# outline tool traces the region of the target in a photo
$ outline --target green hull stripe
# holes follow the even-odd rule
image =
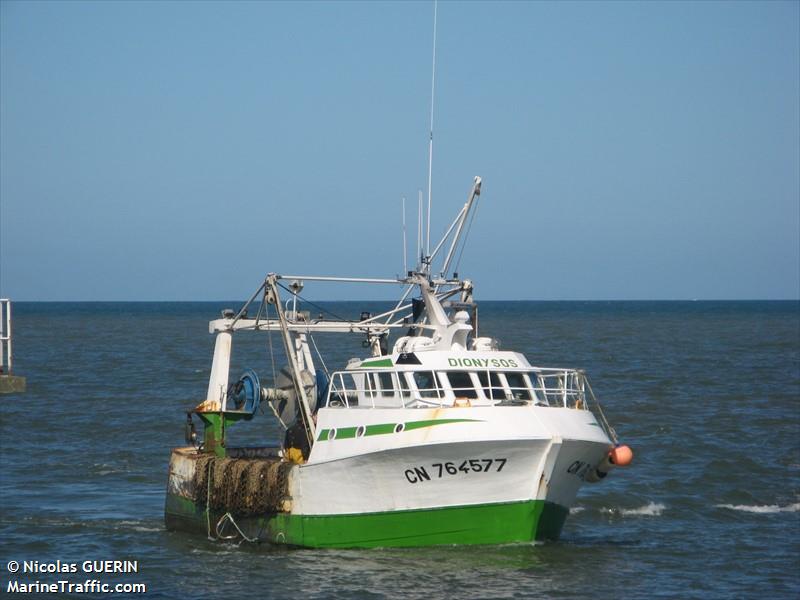
[[[394,433],[397,424],[386,423],[388,424],[381,424],[367,425],[365,435],[369,436],[372,435],[381,435]]]
[[[403,426],[402,431],[409,431],[417,429],[452,423],[467,422],[480,422],[479,420],[471,419],[439,419],[435,420],[425,420],[406,422]],[[331,429],[322,429],[318,436],[317,441],[328,441],[331,439],[348,439],[356,437],[358,427],[345,427],[335,429],[335,437],[331,437],[332,433]],[[364,435],[368,436],[373,435],[381,435],[401,432],[396,430],[398,423],[387,423],[385,424],[376,424],[366,426]]]
[[[335,439],[345,439],[354,438],[356,435],[356,427],[348,427],[336,429]]]
[[[249,537],[254,536],[262,541],[309,547],[386,547],[464,544],[483,544],[522,543],[540,539],[557,539],[569,511],[564,507],[539,500],[517,502],[349,515],[294,515],[283,513],[261,517],[236,518],[237,523]],[[190,530],[206,534],[207,521],[204,509],[184,498],[168,494],[166,506],[166,523],[168,528]],[[213,527],[223,513],[211,512],[210,521]]]

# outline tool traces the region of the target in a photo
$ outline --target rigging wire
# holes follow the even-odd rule
[[[601,418],[601,422],[604,426],[606,433],[607,433],[616,447],[620,444],[615,430],[608,421],[603,411],[599,401],[596,397],[590,384],[587,378],[584,377],[584,381],[589,391],[590,396],[594,402]]]
[[[269,350],[271,365],[273,386],[277,385],[275,361],[274,354],[274,350],[272,342],[272,331],[271,327],[267,327],[267,333]],[[267,403],[278,421],[286,431],[288,427],[281,418],[274,405],[273,402],[268,400]],[[266,300],[266,291],[265,289],[264,300],[264,304],[267,306],[266,311],[266,318],[269,322],[269,313],[268,304]]]
[[[337,320],[347,322],[359,322],[354,320],[345,318],[338,315],[327,309],[326,309],[302,296],[299,293],[297,294],[279,282],[277,282],[277,285],[289,293],[295,296],[303,302],[315,307],[322,312],[327,313],[333,317]]]
[[[458,272],[461,260],[471,229],[476,214],[480,205],[479,198],[475,203],[474,209],[471,214],[467,229],[464,235],[456,262],[453,272]]]
[[[330,373],[327,367],[323,357],[318,348],[315,340],[312,334],[309,331],[308,336],[311,341],[315,351],[322,365],[324,371],[330,379]]]
[[[255,320],[255,327],[257,328],[261,317],[263,313],[265,304],[266,304],[265,299],[265,294],[260,304]]]

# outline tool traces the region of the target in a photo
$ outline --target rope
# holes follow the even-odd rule
[[[291,366],[296,366],[294,356],[295,349],[290,346],[291,337],[285,317],[281,311],[277,290],[273,290],[273,294],[275,298],[276,309],[282,332],[286,334],[283,337],[285,351]],[[299,411],[304,428],[304,432],[308,443],[308,447],[311,448],[314,442],[311,432],[311,426],[309,420],[313,416],[305,414],[305,409]],[[301,401],[304,396],[303,385],[299,378],[299,374],[295,373],[292,378],[297,396]],[[315,304],[304,299],[294,292],[273,278],[273,284],[296,296],[305,302],[313,305]],[[319,306],[320,310],[324,310]]]
[[[227,519],[233,525],[238,533],[243,539],[245,541],[252,543],[258,542],[258,538],[250,538],[244,533],[235,521],[231,513],[230,512],[226,512],[217,523],[215,530],[218,537],[217,539],[226,540],[232,540],[237,538],[236,534],[226,535],[222,535],[222,529]]]
[[[309,338],[310,338],[315,351],[322,365],[323,369],[328,377],[330,377],[330,373],[322,356],[317,346],[313,336],[309,332]]]
[[[267,328],[268,337],[268,341],[269,351],[271,363],[272,373],[272,377],[273,385],[275,385],[276,377],[276,371],[274,355],[274,350],[272,342],[272,333],[271,326]],[[268,322],[270,318],[269,313],[269,308],[267,304],[266,313],[266,319]]]
[[[230,512],[227,512],[220,518],[215,527],[216,538],[211,536],[210,513],[210,502],[212,482],[212,467],[215,461],[209,460],[207,468],[207,496],[206,505],[207,537],[210,541],[227,540],[235,539],[237,535],[223,535],[222,530],[226,519],[230,521],[244,540],[253,543],[257,542],[259,538],[251,538],[244,534],[234,519]]]
[[[211,537],[210,516],[210,506],[211,484],[211,468],[213,464],[214,460],[209,460],[207,468],[207,495],[206,508],[207,534],[207,539],[214,541],[215,538]]]
[[[272,332],[271,328],[267,328],[269,352],[271,364],[273,385],[275,385],[276,377],[276,370],[274,354],[274,350],[272,342]],[[289,428],[288,427],[281,418],[275,408],[272,401],[267,401],[267,403],[277,420],[285,430]],[[265,315],[267,322],[269,319],[269,308],[265,296],[264,305],[266,306]]]
[[[590,393],[590,395],[594,403],[598,410],[604,428],[611,439],[615,446],[619,444],[617,436],[615,431],[606,418],[601,406],[594,393],[590,383],[587,378],[584,377],[583,379]]]
[[[287,431],[288,427],[281,418],[280,416],[274,407],[272,401],[267,401],[267,403],[270,407],[274,415],[283,428]]]

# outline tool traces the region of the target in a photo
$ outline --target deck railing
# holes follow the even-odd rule
[[[410,386],[405,377],[406,372],[380,371],[343,371],[333,373],[326,406],[349,408],[414,408],[460,406],[459,401],[465,401],[468,407],[471,403],[470,398],[460,398],[458,394],[474,392],[479,405],[488,400],[491,405],[520,405],[531,404],[591,411],[597,418],[600,426],[613,442],[617,443],[616,433],[608,422],[583,370],[572,369],[534,368],[526,371],[513,371],[526,375],[531,384],[530,388],[502,386],[503,399],[492,398],[492,391],[501,389],[496,383],[471,389],[461,387],[456,390],[442,385],[442,375],[446,376],[448,371],[436,371],[434,379],[435,387],[420,388]],[[476,374],[485,372],[487,383],[492,381],[491,375],[504,372],[468,371]],[[363,382],[360,386],[356,380]]]
[[[370,407],[399,408],[404,407],[449,406],[462,400],[508,404],[532,403],[557,407],[588,408],[587,397],[593,398],[583,371],[572,369],[534,369],[516,372],[529,376],[530,387],[512,386],[507,380],[505,386],[494,378],[504,371],[492,371],[491,375],[485,371],[468,371],[481,375],[485,374],[485,381],[493,381],[482,386],[452,388],[446,379],[448,371],[436,371],[430,386],[420,387],[417,380],[413,388],[406,379],[406,372],[382,371],[378,370],[340,371],[332,374],[327,401],[328,406],[349,408],[354,407]],[[433,371],[423,371],[427,375]]]
[[[536,375],[537,384],[534,388],[537,394],[544,398],[548,405],[576,408],[583,408],[587,406],[586,398],[587,382],[585,374],[582,370],[574,369],[556,369],[540,368],[533,371]]]

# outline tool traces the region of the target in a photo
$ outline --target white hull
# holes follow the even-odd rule
[[[294,514],[313,515],[358,514],[536,500],[542,500],[570,508],[588,467],[597,466],[612,445],[589,411],[545,407],[524,406],[436,409],[425,410],[383,409],[357,410],[321,409],[317,428],[322,438],[316,442],[308,463],[297,468],[290,484]],[[412,430],[369,435],[370,426],[427,422],[432,424]],[[345,431],[363,427],[363,435],[342,439],[324,439],[329,430]]]

